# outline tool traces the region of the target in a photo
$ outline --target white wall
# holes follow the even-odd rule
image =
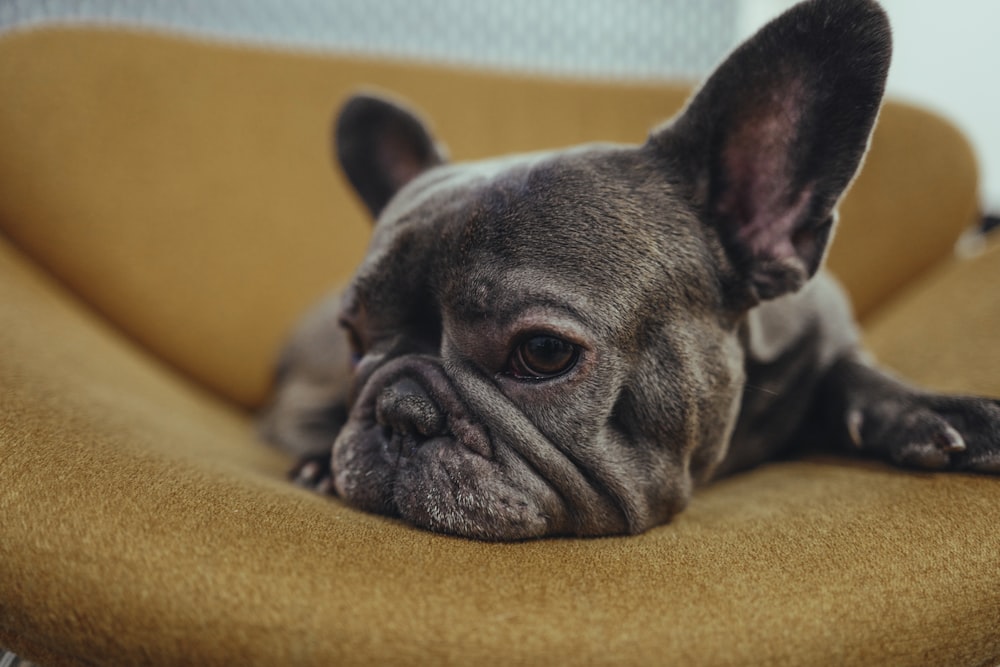
[[[894,52],[888,83],[889,95],[931,108],[947,117],[965,132],[974,145],[980,161],[984,207],[989,211],[1000,212],[1000,0],[882,0],[893,26]],[[795,2],[788,0],[742,0],[740,33],[745,36]]]

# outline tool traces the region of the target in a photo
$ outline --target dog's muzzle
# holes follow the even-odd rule
[[[628,521],[617,499],[592,481],[592,473],[558,449],[490,379],[471,366],[449,366],[434,358],[410,355],[393,359],[373,371],[361,389],[345,427],[334,444],[332,462],[335,489],[342,498],[361,509],[401,517],[414,524],[439,531],[487,539],[517,539],[551,534],[593,535],[626,532]]]
[[[371,379],[378,391],[375,401],[374,421],[381,429],[390,450],[401,456],[411,456],[414,449],[435,438],[448,438],[488,459],[492,453],[483,429],[473,424],[467,416],[467,409],[458,399],[447,378],[436,364],[421,360],[410,360],[388,368],[387,372]]]

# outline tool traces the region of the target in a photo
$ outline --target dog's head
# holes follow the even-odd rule
[[[859,0],[812,0],[790,9],[729,56],[674,120],[656,129],[642,146],[598,145],[476,163],[446,164],[424,124],[402,106],[377,97],[357,96],[347,103],[336,124],[337,155],[352,184],[377,220],[369,252],[345,294],[339,317],[352,345],[355,362],[347,422],[332,447],[335,491],[349,503],[434,530],[487,539],[514,539],[558,534],[595,535],[638,532],[670,518],[686,504],[693,484],[709,475],[725,451],[739,409],[744,367],[738,324],[753,305],[798,290],[819,268],[834,224],[833,209],[861,161],[880,104],[890,53],[889,24],[876,4]]]

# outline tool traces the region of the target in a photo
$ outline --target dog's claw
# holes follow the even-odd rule
[[[317,477],[320,472],[320,464],[315,461],[309,461],[300,467],[294,475],[294,483],[301,485],[309,485],[310,481]]]
[[[333,484],[330,460],[330,454],[305,457],[290,471],[289,476],[291,480],[295,485],[312,490],[325,495],[333,494]]]
[[[864,419],[863,414],[859,409],[853,409],[848,412],[846,423],[848,432],[851,441],[857,449],[861,449],[863,445],[861,431]]]
[[[938,449],[944,452],[960,452],[966,450],[966,445],[964,440],[960,433],[949,424],[945,424],[943,429],[934,436],[934,443]]]

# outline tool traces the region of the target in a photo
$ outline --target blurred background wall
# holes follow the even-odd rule
[[[0,32],[56,22],[138,25],[287,47],[383,55],[557,75],[654,80],[675,77],[696,79],[707,73],[737,42],[792,4],[793,0],[241,0],[0,0]],[[883,0],[895,28],[895,55],[889,82],[889,94],[927,106],[951,118],[972,140],[981,159],[985,208],[1000,213],[1000,123],[996,120],[1000,99],[1000,48],[995,37],[1000,26],[1000,2],[990,0]]]
[[[894,52],[888,85],[889,95],[938,111],[960,127],[972,141],[980,160],[984,206],[993,215],[1000,215],[1000,36],[1000,1],[990,0],[880,0],[890,17],[894,33]],[[794,4],[794,0],[740,0],[737,4],[743,11],[737,39],[747,36],[772,17]]]

